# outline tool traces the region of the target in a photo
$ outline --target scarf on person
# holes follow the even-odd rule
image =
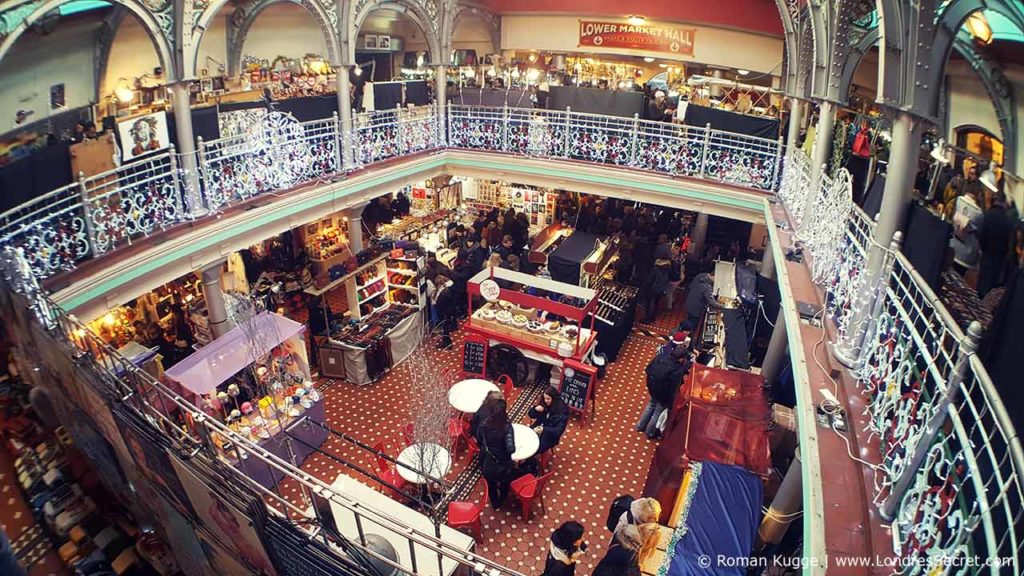
[[[577,550],[570,555],[560,548],[555,545],[554,542],[549,542],[550,555],[556,560],[567,565],[571,565],[578,562],[580,557],[584,552],[581,550]]]

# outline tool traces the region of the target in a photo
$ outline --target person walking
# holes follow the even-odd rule
[[[658,424],[663,414],[672,408],[683,377],[689,369],[691,361],[689,349],[683,346],[678,346],[673,348],[663,348],[648,365],[646,369],[647,387],[651,397],[635,428],[638,432],[645,432],[648,439],[653,440],[660,436],[662,431]]]
[[[577,563],[588,547],[583,540],[585,530],[583,525],[575,521],[566,521],[550,535],[549,548],[544,570],[541,576],[574,576]]]
[[[1011,238],[1013,234],[1013,224],[1010,218],[1004,194],[998,191],[993,196],[992,206],[984,212],[978,238],[981,255],[977,292],[980,298],[984,298],[990,290],[1002,285],[1002,277],[1011,246]]]

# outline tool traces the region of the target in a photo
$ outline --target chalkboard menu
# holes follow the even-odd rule
[[[471,336],[466,336],[463,345],[463,351],[462,368],[465,373],[480,377],[485,377],[486,373],[486,362],[488,347],[488,341],[482,338]]]
[[[561,397],[571,410],[585,414],[593,393],[593,383],[596,377],[596,368],[570,360],[565,360],[560,385],[560,393]]]

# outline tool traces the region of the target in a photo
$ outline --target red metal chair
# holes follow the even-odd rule
[[[506,400],[510,402],[510,397],[514,388],[514,383],[510,376],[503,374],[497,378],[497,384]]]
[[[553,459],[554,455],[554,447],[552,447],[540,454],[539,466],[540,472],[543,474],[547,472],[550,464]]]
[[[467,442],[468,438],[469,422],[465,421],[461,416],[453,416],[448,418],[448,433],[452,448],[453,453],[457,452],[460,444]]]
[[[481,506],[468,502],[450,502],[448,506],[448,513],[447,524],[451,527],[456,529],[467,528],[477,543],[482,543],[482,533],[481,514],[482,510]]]
[[[396,490],[404,487],[406,483],[405,479],[398,473],[397,469],[385,455],[385,451],[386,447],[384,442],[379,442],[373,446],[378,476],[381,481],[381,491],[388,494],[393,498],[400,501],[404,500],[403,495]]]
[[[475,438],[467,433],[466,437],[467,449],[467,453],[470,460],[471,460],[480,452],[480,448],[478,443]]]
[[[547,481],[554,473],[550,472],[539,477],[529,474],[523,476],[511,482],[510,487],[510,491],[520,500],[522,507],[522,513],[524,521],[529,521],[532,502],[535,498],[540,502],[542,514],[545,510],[542,493],[543,488]]]
[[[410,422],[403,428],[402,433],[402,439],[404,440],[406,447],[411,446],[414,442],[414,424]]]

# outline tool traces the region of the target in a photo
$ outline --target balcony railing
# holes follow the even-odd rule
[[[854,375],[867,402],[870,432],[878,437],[880,446],[875,473],[875,501],[885,518],[891,518],[895,551],[907,567],[902,574],[926,574],[941,566],[970,567],[957,573],[1018,574],[1024,557],[1024,460],[1020,439],[987,372],[975,354],[981,326],[974,324],[966,335],[901,252],[873,243],[874,223],[850,201],[852,191],[846,171],[816,183],[810,182],[810,164],[801,150],[788,154],[779,194],[810,257],[814,279],[824,289],[827,309],[837,329],[836,348],[855,360]],[[873,253],[879,261],[877,272],[868,270]]]
[[[440,148],[473,149],[547,158],[585,161],[728,183],[764,191],[774,190],[781,166],[781,147],[778,141],[696,127],[565,111],[452,106],[448,110],[447,128],[443,134],[434,108],[400,109],[356,115],[351,132],[343,133],[338,117],[301,123],[286,113],[270,112],[245,133],[210,141],[197,140],[196,172],[185,169],[186,161],[173,149],[61,188],[0,215],[0,244],[24,249],[33,273],[41,279],[72,270],[83,260],[103,255],[151,234],[268,193],[288,189],[397,157]]]

